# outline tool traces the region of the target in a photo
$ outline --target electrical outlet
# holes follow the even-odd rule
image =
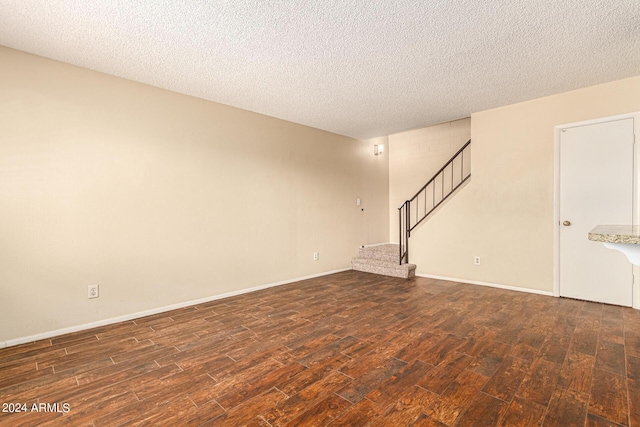
[[[99,285],[97,284],[95,285],[89,285],[88,288],[88,298],[90,299],[99,297]]]
[[[476,265],[480,265],[480,256],[475,256],[474,259],[474,264]]]
[[[319,259],[319,254],[318,252],[314,252],[313,255],[313,259],[314,261],[318,261]]]

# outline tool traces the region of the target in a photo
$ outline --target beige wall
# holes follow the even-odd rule
[[[471,130],[471,122],[470,117],[433,126],[391,135],[388,137],[389,145],[389,198],[390,242],[398,242],[398,207],[415,194],[470,138]]]
[[[472,176],[469,183],[441,209],[411,236],[411,261],[417,263],[417,273],[483,282],[549,292],[553,291],[554,181],[554,126],[626,113],[640,111],[640,76],[473,114],[471,118],[472,156]],[[473,262],[473,256],[481,256],[481,266],[476,266]]]
[[[359,245],[386,241],[388,234],[388,157],[373,155],[373,141],[359,141],[269,117],[178,94],[0,47],[0,347],[3,342],[102,320],[272,283],[349,267]],[[100,299],[87,300],[87,285],[100,284]],[[312,252],[319,251],[320,261],[312,261]],[[356,206],[356,197],[362,198],[362,207]]]

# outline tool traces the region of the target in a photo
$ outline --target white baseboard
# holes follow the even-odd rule
[[[549,296],[554,296],[553,292],[536,290],[528,288],[524,288],[498,284],[471,280],[465,279],[453,278],[433,275],[423,274],[416,274],[416,276],[427,278],[430,278],[455,282],[484,286],[502,289],[516,291]]]
[[[125,315],[84,324],[51,331],[25,337],[0,342],[0,348],[3,348],[50,338],[66,334],[135,319],[164,312],[204,303],[265,289],[332,274],[345,271],[352,270],[349,268],[345,268],[282,281],[270,283],[254,287],[203,298],[196,300],[188,301]]]

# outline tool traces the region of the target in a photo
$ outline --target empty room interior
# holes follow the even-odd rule
[[[636,142],[640,133],[640,3],[636,1],[498,2],[366,2],[145,1],[137,2],[58,0],[47,2],[9,0],[0,7],[0,426],[126,426],[130,425],[257,426],[640,426],[640,172]]]

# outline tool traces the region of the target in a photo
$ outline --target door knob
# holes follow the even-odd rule
[[[564,226],[570,226],[571,224],[571,222],[566,220],[562,223]]]

